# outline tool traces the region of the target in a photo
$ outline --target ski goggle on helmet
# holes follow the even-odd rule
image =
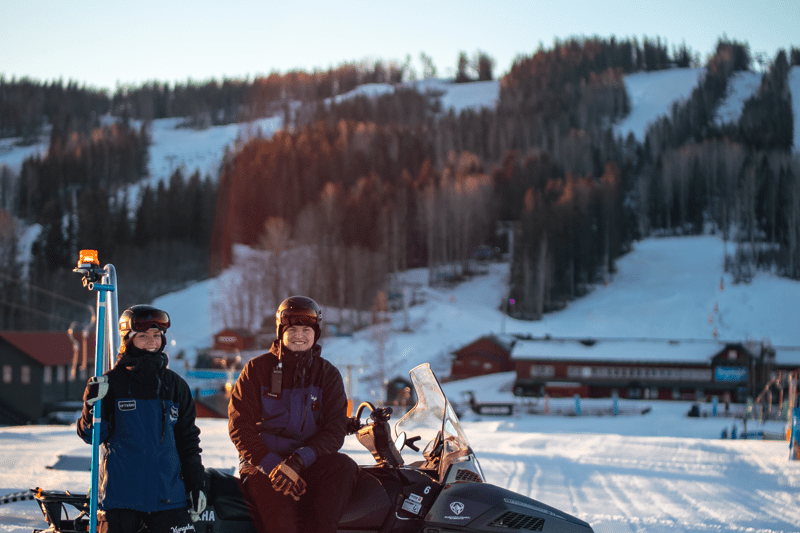
[[[124,338],[132,332],[144,332],[152,328],[156,328],[163,333],[170,327],[170,318],[167,312],[148,305],[134,305],[122,313],[119,320],[119,329],[120,337]]]
[[[322,320],[322,312],[320,307],[313,299],[303,296],[291,296],[282,302],[278,308],[276,314],[276,327],[278,339],[282,338],[284,328],[294,326],[308,326],[313,328],[315,332],[315,343],[320,335],[320,324]]]

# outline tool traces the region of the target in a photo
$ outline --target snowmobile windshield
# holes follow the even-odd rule
[[[455,412],[443,392],[436,377],[431,370],[429,364],[425,363],[411,370],[410,375],[417,398],[417,403],[409,412],[398,421],[395,427],[396,435],[405,432],[408,437],[420,436],[419,445],[425,447],[422,451],[428,461],[437,460],[439,473],[443,476],[451,464],[471,455],[472,451]],[[405,448],[403,453],[408,453],[411,449]],[[437,457],[430,457],[430,453],[435,453]]]

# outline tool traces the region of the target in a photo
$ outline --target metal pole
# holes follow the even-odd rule
[[[96,532],[97,520],[98,492],[99,478],[99,457],[100,433],[102,420],[101,399],[93,405],[92,443],[91,483],[90,500],[90,519],[89,532]],[[107,349],[105,336],[107,324],[107,301],[106,292],[115,291],[115,286],[108,284],[90,283],[90,290],[98,290],[97,305],[97,314],[98,318],[96,332],[95,376],[102,376],[104,371],[104,356]],[[107,281],[108,277],[103,275],[103,281]]]
[[[106,350],[109,352],[114,348],[112,325],[107,322],[109,318],[108,313],[106,292],[115,292],[116,274],[113,265],[108,265],[104,268],[100,268],[96,250],[81,250],[77,267],[72,271],[82,274],[82,280],[84,287],[91,291],[97,291],[97,314],[95,348],[95,365],[94,376],[98,377],[103,375]],[[89,515],[89,532],[95,533],[97,529],[97,520],[99,473],[99,453],[102,418],[102,398],[94,403],[92,410],[92,443],[91,476]],[[116,315],[116,300],[113,300],[112,310]],[[109,336],[110,342],[106,342],[106,334],[108,330],[112,332]]]
[[[93,407],[92,440],[91,476],[90,497],[90,517],[89,532],[97,532],[97,519],[99,468],[99,453],[102,399],[96,401]],[[106,290],[98,290],[97,301],[97,314],[95,368],[94,375],[99,377],[103,374],[105,322],[106,316]]]

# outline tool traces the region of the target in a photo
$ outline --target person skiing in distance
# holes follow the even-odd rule
[[[240,484],[254,522],[260,533],[294,533],[301,532],[334,533],[356,483],[359,468],[350,457],[340,452],[347,430],[347,400],[341,375],[337,368],[321,356],[321,347],[317,342],[320,336],[321,310],[315,301],[305,296],[292,296],[282,302],[276,312],[277,337],[269,351],[247,362],[233,388],[228,409],[230,437],[240,456]]]
[[[77,427],[78,435],[87,443],[92,443],[93,404],[101,399],[101,443],[98,500],[98,533],[137,533],[143,528],[152,533],[168,533],[194,531],[194,523],[205,509],[204,475],[194,399],[185,380],[167,367],[168,359],[163,350],[166,345],[166,331],[170,325],[169,315],[164,311],[148,305],[134,305],[122,313],[119,320],[119,331],[122,344],[115,365],[102,376],[90,378],[84,393],[84,406]]]

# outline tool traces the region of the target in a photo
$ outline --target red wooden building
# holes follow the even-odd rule
[[[471,343],[464,346],[453,353],[454,357],[451,366],[451,373],[449,379],[453,380],[474,377],[487,374],[514,370],[514,363],[511,359],[511,352],[515,339],[511,337],[502,337],[491,335],[479,338]]]
[[[246,350],[251,348],[255,345],[256,339],[256,335],[244,329],[230,328],[221,331],[215,334],[213,349],[233,352],[239,350]]]
[[[195,367],[202,369],[227,369],[234,368],[241,369],[247,361],[256,356],[267,352],[275,337],[275,333],[254,333],[244,329],[234,328],[228,328],[214,334],[214,342],[212,347],[198,353]]]
[[[775,349],[757,344],[725,343],[714,341],[683,341],[536,339],[518,341],[512,350],[511,356],[517,375],[514,387],[515,394],[527,396],[556,396],[608,397],[616,393],[622,398],[701,400],[714,396],[728,397],[735,402],[742,402],[755,396],[774,373],[780,370],[796,370],[800,365],[800,351]]]
[[[66,405],[71,409],[81,409],[83,392],[89,375],[94,373],[94,331],[89,334],[84,343],[82,338],[71,338],[67,331],[56,332],[48,331],[2,331],[0,335],[0,424],[22,424],[36,422],[53,411],[64,410]]]

